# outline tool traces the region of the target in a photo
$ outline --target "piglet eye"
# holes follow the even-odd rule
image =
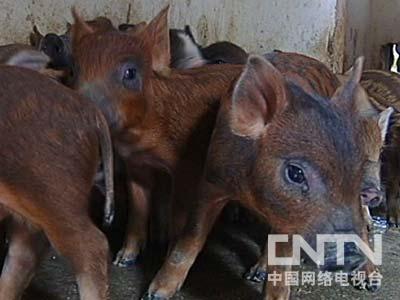
[[[136,77],[136,69],[131,67],[132,68],[129,68],[125,69],[123,77],[124,80],[134,80]]]
[[[140,91],[142,88],[142,78],[140,73],[140,69],[138,69],[136,64],[131,62],[127,62],[122,64],[118,71],[118,79],[122,84],[125,88],[135,91]]]
[[[289,181],[289,182],[297,184],[301,184],[299,185],[306,183],[306,179],[304,173],[304,171],[299,167],[295,165],[291,164],[289,164],[286,168],[286,176]]]

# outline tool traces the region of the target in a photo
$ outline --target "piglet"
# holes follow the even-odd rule
[[[206,47],[203,47],[197,43],[191,31],[190,27],[187,24],[183,30],[175,29],[170,29],[171,51],[171,66],[175,68],[186,69],[200,66],[206,64],[243,64],[246,62],[248,55],[244,49],[233,43],[226,41],[219,41]]]
[[[102,163],[105,174],[106,198],[104,206],[104,223],[111,224],[113,217],[113,160],[111,140],[107,124],[101,112],[91,103],[73,91],[34,71],[16,66],[0,66],[0,166],[0,219],[11,217],[12,226],[9,232],[9,248],[0,279],[0,299],[16,300],[21,298],[22,294],[33,276],[42,256],[50,243],[58,253],[68,259],[76,276],[81,300],[106,300],[108,296],[108,244],[104,235],[93,223],[89,215],[89,196],[97,169]]]
[[[288,80],[269,62],[258,56],[251,56],[244,71],[232,90],[222,102],[208,151],[206,163],[196,200],[197,204],[181,237],[172,249],[165,263],[152,282],[144,299],[168,299],[180,288],[216,219],[228,201],[236,200],[253,211],[270,225],[275,234],[299,234],[312,245],[316,234],[357,234],[362,237],[364,225],[360,203],[360,191],[366,158],[363,121],[365,117],[358,111],[357,102],[363,96],[362,102],[367,101],[359,85],[362,71],[362,60],[358,60],[351,78],[336,91],[330,100],[307,92],[294,82]],[[345,265],[339,266],[335,263],[336,247],[327,248],[324,270],[337,270],[341,268],[347,273],[362,267],[367,260],[356,247],[345,247]],[[290,289],[281,281],[275,286],[270,282],[265,284],[264,299],[289,299]],[[292,257],[292,248],[278,243],[276,251],[279,257]],[[267,271],[281,273],[291,270],[291,266],[269,266]]]
[[[48,66],[52,69],[61,71],[63,75],[60,81],[69,86],[73,80],[74,72],[74,64],[72,54],[70,33],[72,29],[72,25],[68,23],[66,32],[60,35],[53,33],[49,33],[44,35],[38,30],[37,26],[33,26],[33,31],[30,35],[31,46],[47,55],[50,59]],[[101,16],[91,20],[87,21],[94,30],[99,32],[112,30],[116,30],[110,19]]]
[[[368,94],[370,101],[376,110],[383,112],[392,106],[393,110],[390,119],[388,133],[385,146],[382,152],[382,174],[386,196],[387,219],[390,224],[393,221],[395,225],[399,225],[399,201],[398,197],[399,193],[400,177],[400,158],[399,154],[400,144],[400,130],[398,125],[400,121],[399,115],[400,107],[400,75],[396,73],[379,70],[365,70],[362,75],[361,84]],[[376,207],[382,202],[383,194],[383,190],[381,195],[374,195],[367,194],[368,190],[366,190],[366,198],[370,207]]]
[[[183,29],[170,29],[169,33],[170,37],[171,61],[170,63],[172,68],[181,69],[188,69],[202,66],[208,64],[243,64],[246,62],[248,55],[244,49],[228,41],[220,41],[205,47],[203,47],[197,43],[191,31],[190,26],[186,25]],[[143,22],[138,24],[119,24],[119,31],[130,32],[140,30],[147,24]]]

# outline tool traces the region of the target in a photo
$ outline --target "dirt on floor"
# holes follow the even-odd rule
[[[193,267],[182,289],[173,299],[201,300],[218,300],[261,299],[261,284],[249,282],[243,279],[243,275],[250,266],[255,263],[260,253],[260,246],[265,238],[263,226],[226,225],[221,222],[210,236],[206,247]],[[381,289],[375,293],[358,290],[351,286],[344,287],[333,282],[331,287],[319,286],[309,286],[293,287],[292,299],[308,299],[312,300],[329,299],[369,299],[396,300],[400,299],[400,282],[398,277],[400,272],[400,230],[395,228],[387,231],[383,238],[383,265],[379,268],[383,276]],[[43,263],[23,299],[28,300],[59,300],[63,299],[74,300],[79,299],[77,288],[73,277],[65,261],[52,251]],[[111,278],[111,300],[139,299],[145,290],[161,263],[162,252],[152,247],[142,259],[134,266],[127,269],[112,267]]]

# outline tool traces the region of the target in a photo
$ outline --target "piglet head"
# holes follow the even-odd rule
[[[74,86],[98,105],[105,115],[112,129],[121,129],[127,127],[135,126],[143,121],[147,114],[150,104],[149,100],[152,94],[151,78],[168,75],[170,58],[168,24],[168,6],[146,26],[140,30],[124,32],[115,30],[101,31],[94,30],[88,23],[84,22],[77,12],[73,11],[75,22],[71,29],[74,56],[77,72]]]
[[[381,184],[381,156],[389,127],[390,119],[394,110],[390,107],[380,112],[379,113],[369,100],[364,91],[360,90],[359,93],[364,93],[362,97],[357,97],[354,104],[358,113],[361,117],[361,126],[363,133],[361,136],[366,154],[367,160],[365,164],[360,196],[362,205],[373,207],[379,206],[384,200],[385,193],[382,191]],[[352,68],[343,75],[338,76],[342,82],[346,82],[352,72]]]
[[[43,34],[41,33],[36,25],[34,25],[32,31],[29,36],[30,45],[34,47],[34,48],[38,48],[38,46],[42,38],[43,38]]]
[[[390,107],[380,113],[376,112],[374,108],[370,107],[362,107],[361,113],[368,116],[362,120],[363,135],[367,160],[365,164],[360,196],[362,205],[366,205],[370,207],[378,207],[384,200],[385,195],[381,188],[381,153],[383,149],[387,132],[388,130],[390,118],[394,110]]]
[[[247,200],[247,204],[263,216],[276,232],[291,234],[295,233],[300,234],[311,244],[315,243],[316,234],[361,234],[363,222],[360,206],[360,190],[366,157],[364,133],[362,126],[362,117],[356,108],[357,98],[366,96],[360,89],[359,82],[362,70],[362,59],[358,60],[350,78],[335,94],[332,99],[324,99],[315,95],[308,94],[299,86],[287,80],[283,76],[272,64],[258,56],[250,56],[246,68],[235,87],[229,112],[230,128],[233,134],[243,141],[240,146],[242,153],[248,153],[244,165],[248,166],[246,177],[236,181],[241,183],[240,191]],[[353,247],[349,247],[350,260],[348,265],[351,270],[366,260]],[[335,251],[328,251],[332,257],[336,255]]]
[[[202,53],[204,57],[208,64],[226,64],[224,63],[233,64],[245,64],[247,60],[248,56],[245,50],[237,45],[230,42],[224,41],[220,41],[222,42],[217,42],[206,47],[202,49]]]
[[[40,41],[38,49],[43,52],[51,58],[50,66],[56,69],[60,69],[67,68],[72,66],[72,55],[71,51],[70,42],[68,38],[64,36],[59,36],[53,33],[49,33],[44,36]]]

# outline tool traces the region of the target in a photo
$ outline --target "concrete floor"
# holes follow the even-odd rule
[[[256,261],[260,251],[260,246],[263,242],[264,229],[260,226],[249,228],[239,225],[228,225],[220,222],[208,241],[207,246],[192,269],[182,290],[173,299],[201,300],[218,300],[261,299],[261,284],[246,282],[241,275]],[[400,283],[398,278],[400,270],[400,229],[390,229],[384,236],[384,248],[383,265],[380,269],[384,277],[382,289],[374,294],[364,291],[360,291],[352,287],[342,287],[335,285],[331,287],[298,287],[293,289],[292,299],[357,299],[396,300],[400,299]],[[77,288],[70,271],[62,258],[51,252],[45,260],[22,300],[78,300]],[[113,266],[111,277],[111,300],[139,299],[146,288],[161,262],[162,254],[153,246],[138,264],[128,269],[121,269]]]

